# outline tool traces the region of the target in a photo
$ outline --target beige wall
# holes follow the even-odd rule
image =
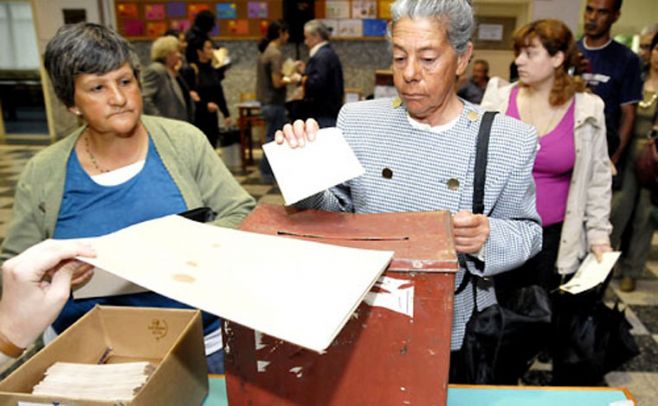
[[[617,35],[621,34],[626,35],[631,35],[638,34],[645,26],[658,23],[658,0],[623,0],[620,19],[612,26],[612,34]],[[578,33],[582,34],[583,28],[582,17],[587,0],[582,0],[579,14],[580,18],[578,26]]]
[[[583,14],[587,0],[474,0],[474,7],[478,15],[493,16],[517,16],[517,28],[530,21],[543,18],[556,18],[564,21],[578,37],[582,36],[583,26]],[[623,0],[622,13],[620,19],[612,28],[613,35],[623,34],[628,35],[638,34],[646,25],[658,23],[658,0]],[[508,77],[509,71],[509,65],[513,58],[512,50],[476,50],[474,58],[488,59],[490,66],[490,76]]]
[[[47,43],[54,35],[58,28],[64,24],[63,9],[86,9],[87,21],[101,23],[101,14],[97,2],[86,0],[32,0],[33,14],[40,54],[43,55]],[[59,102],[49,81],[46,72],[42,68],[42,77],[50,134],[53,139],[64,136],[80,125],[74,115],[68,112],[63,104]]]
[[[533,0],[475,0],[473,4],[477,16],[498,17],[516,17],[517,21],[517,27],[527,23],[532,20]],[[484,59],[488,61],[490,66],[490,76],[500,76],[507,79],[509,75],[509,66],[514,57],[512,50],[495,50],[475,49],[473,59]],[[470,75],[470,65],[467,74]]]

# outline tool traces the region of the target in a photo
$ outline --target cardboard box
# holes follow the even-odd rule
[[[279,206],[259,205],[241,225],[242,230],[361,248],[395,250],[395,255],[384,275],[360,305],[325,353],[319,354],[258,332],[225,319],[224,335],[227,396],[231,405],[342,405],[446,405],[447,398],[454,283],[458,262],[451,233],[451,217],[449,212],[359,214],[326,212],[311,210],[293,213]]]
[[[97,306],[0,383],[0,405],[15,405],[19,402],[30,402],[34,404],[91,405],[116,405],[116,402],[57,398],[31,395],[32,387],[42,379],[47,368],[57,361],[80,363],[97,363],[111,347],[107,363],[115,363],[137,361],[150,361],[157,365],[155,372],[131,402],[120,404],[133,406],[152,405],[200,405],[208,391],[207,366],[205,357],[201,313],[197,310]]]

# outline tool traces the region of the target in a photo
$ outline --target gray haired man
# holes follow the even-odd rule
[[[330,35],[330,29],[319,20],[311,20],[304,25],[304,41],[309,50],[310,59],[306,65],[300,66],[303,73],[302,83],[304,90],[304,117],[312,117],[316,119],[321,127],[331,127],[335,126],[338,113],[343,103],[344,93],[344,86],[342,66],[339,58],[329,43]]]

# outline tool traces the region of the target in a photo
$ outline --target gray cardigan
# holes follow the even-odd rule
[[[611,197],[611,163],[608,156],[603,101],[596,95],[589,93],[577,93],[575,97],[575,119],[574,138],[576,157],[569,190],[557,261],[557,269],[560,274],[570,274],[576,271],[593,244],[610,244],[609,236],[613,228],[609,221]],[[492,78],[489,83],[481,105],[483,109],[507,112],[510,92],[516,84],[510,84],[499,78]]]

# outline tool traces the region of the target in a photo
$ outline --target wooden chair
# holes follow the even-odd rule
[[[253,92],[242,92],[239,96],[240,101],[237,105],[238,111],[238,126],[240,130],[240,153],[242,170],[246,171],[247,166],[254,164],[253,155],[252,127],[256,126],[265,126],[265,122],[261,116],[260,105],[256,99],[256,94]]]

